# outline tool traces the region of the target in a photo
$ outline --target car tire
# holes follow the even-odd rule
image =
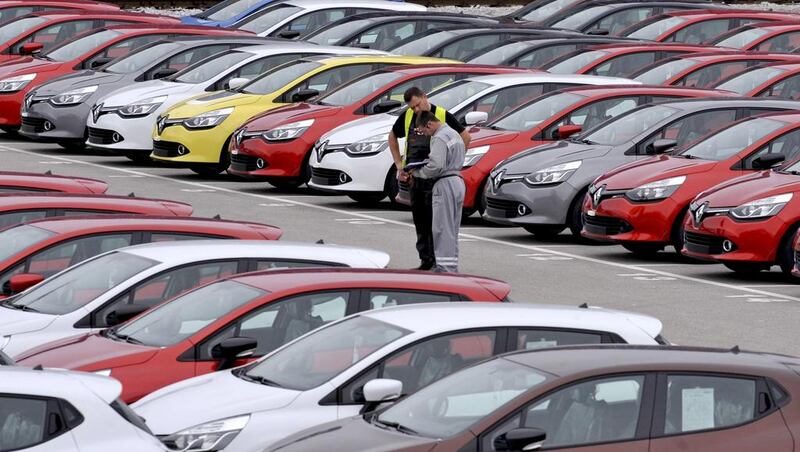
[[[55,143],[63,149],[72,152],[77,152],[82,151],[86,149],[86,143],[82,140],[78,140],[74,141],[60,141]]]
[[[782,272],[791,278],[796,279],[792,274],[792,270],[795,262],[794,255],[794,238],[798,230],[797,226],[791,227],[782,240],[777,253],[778,264],[781,268]]]
[[[347,196],[356,202],[364,206],[374,206],[381,202],[387,195],[383,192],[364,192],[360,193],[351,193]]]
[[[769,265],[764,263],[742,262],[723,262],[723,265],[730,270],[738,274],[745,275],[753,275],[765,270],[769,270]]]
[[[659,244],[645,243],[622,243],[622,247],[633,254],[640,257],[652,257],[658,253],[659,251],[663,250],[663,246]]]
[[[581,232],[583,228],[582,209],[583,201],[588,190],[588,188],[583,188],[573,200],[568,213],[568,222],[567,224],[573,236],[582,241],[590,241],[582,236]]]
[[[12,127],[2,126],[4,127],[0,127],[0,128],[4,133],[10,137],[14,138],[19,136],[18,128]]]
[[[399,184],[397,178],[397,170],[393,165],[388,172],[386,178],[384,185],[384,192],[387,197],[392,205],[399,205],[396,200],[396,198],[399,192]]]
[[[281,190],[293,190],[298,188],[303,185],[306,181],[301,179],[289,178],[269,178],[265,181],[275,188]]]
[[[544,225],[526,225],[522,227],[528,232],[534,235],[538,239],[551,239],[559,235],[565,228],[564,226]]]

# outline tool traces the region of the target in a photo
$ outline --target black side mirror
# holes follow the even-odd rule
[[[373,107],[373,113],[378,114],[387,112],[395,109],[401,106],[402,104],[401,102],[393,99],[388,99],[380,102]]]
[[[257,340],[246,337],[231,337],[214,346],[211,351],[212,357],[220,361],[218,370],[223,370],[233,366],[237,359],[245,357],[252,354],[257,345]]]
[[[604,36],[610,34],[610,31],[606,29],[593,29],[586,32],[587,35],[600,35]]]
[[[494,441],[494,448],[498,451],[508,451],[512,452],[525,451],[533,451],[541,448],[546,438],[546,432],[537,428],[517,428],[499,436]]]
[[[317,90],[313,89],[302,89],[292,95],[292,102],[303,102],[315,97],[321,93]]]
[[[301,33],[299,31],[285,30],[278,33],[276,37],[287,39],[294,39],[300,36]]]
[[[658,139],[648,146],[647,153],[655,155],[663,154],[672,149],[677,147],[677,141],[670,139]]]
[[[104,57],[102,58],[98,58],[92,61],[90,65],[90,69],[95,69],[105,65],[106,64],[112,61],[112,58]]]
[[[148,306],[133,304],[128,304],[119,307],[115,310],[106,315],[106,326],[114,326],[125,322],[148,310]]]
[[[785,155],[781,153],[770,153],[759,157],[753,160],[752,165],[754,169],[769,169],[781,163],[785,160]]]
[[[151,79],[156,80],[154,79],[159,79],[173,75],[177,73],[179,69],[173,68],[161,68],[152,73],[151,78]]]

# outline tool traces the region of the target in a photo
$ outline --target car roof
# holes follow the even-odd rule
[[[719,52],[713,51],[706,53],[693,53],[671,57],[663,60],[656,61],[656,63],[678,60],[693,60],[702,62],[715,61],[742,60],[752,59],[762,57],[781,57],[789,59],[794,58],[800,59],[800,55],[794,54],[775,52]]]
[[[45,17],[54,21],[61,20],[78,19],[85,16],[120,16],[143,17],[160,17],[166,19],[170,17],[160,15],[143,13],[136,11],[114,10],[106,10],[102,9],[94,10],[85,10],[65,9],[63,10],[53,10],[35,11],[15,18],[12,20],[18,20],[25,17]]]
[[[386,54],[384,55],[349,55],[345,56],[335,55],[321,55],[303,58],[300,60],[318,62],[327,66],[335,66],[355,64],[360,62],[379,63],[386,62],[390,64],[413,64],[414,62],[423,63],[439,63],[456,62],[455,60],[451,60],[440,58],[420,56],[407,56]]]
[[[189,204],[175,201],[150,198],[139,198],[132,196],[120,196],[92,194],[53,193],[48,192],[46,193],[14,193],[0,194],[0,207],[7,208],[12,208],[16,206],[23,206],[34,204],[45,206],[53,206],[71,204],[94,204],[100,206],[104,206],[113,205],[120,202],[135,204],[136,203],[151,203],[156,202],[177,205],[190,206]]]
[[[239,230],[244,226],[270,226],[253,222],[224,220],[211,218],[191,217],[124,215],[99,215],[51,217],[29,221],[24,224],[44,229],[59,234],[70,234],[93,230],[102,231],[113,231],[146,230],[150,228],[189,227],[199,228],[212,228],[218,230]],[[205,232],[200,229],[196,232]]]
[[[106,183],[102,180],[76,176],[56,175],[50,172],[40,173],[27,172],[5,171],[0,171],[0,179],[8,180],[12,180],[17,178],[25,180],[28,180],[32,178],[41,178],[46,180],[53,179],[79,181],[85,181],[95,183]]]
[[[763,15],[768,17],[775,16],[791,16],[795,14],[788,12],[748,9],[733,8],[727,9],[695,9],[681,10],[662,13],[658,16],[696,16],[699,18],[711,17],[723,15]]]
[[[320,52],[347,54],[374,54],[378,55],[387,54],[386,52],[367,49],[354,48],[335,46],[324,46],[302,41],[291,41],[278,39],[274,42],[262,45],[250,46],[243,48],[234,49],[235,51],[252,53],[255,56],[266,56],[278,53],[301,52],[315,51]]]
[[[567,92],[577,94],[585,97],[627,95],[635,93],[646,93],[650,92],[658,94],[674,94],[707,96],[712,93],[708,89],[688,87],[661,85],[622,85],[618,86],[592,85],[582,85],[554,91],[551,93],[560,93]]]
[[[757,104],[764,104],[768,106],[787,108],[800,108],[800,102],[780,99],[760,98],[749,98],[741,97],[735,98],[719,97],[717,98],[688,98],[673,100],[666,102],[661,102],[657,105],[670,107],[682,110],[692,110],[713,107],[748,107],[757,106]]]
[[[109,404],[119,397],[122,390],[122,384],[115,379],[87,372],[75,372],[58,369],[49,369],[39,370],[17,366],[0,366],[0,393],[6,393],[60,398],[66,400],[73,400],[77,397],[85,397],[81,390],[89,390],[104,401]]]
[[[472,64],[468,64],[457,62],[451,63],[438,63],[414,65],[403,65],[391,66],[374,71],[364,75],[369,75],[378,72],[396,72],[411,76],[425,74],[431,72],[444,72],[450,70],[455,70],[463,73],[472,70],[479,70],[489,72],[493,70],[500,72],[508,72],[531,73],[539,71],[518,67],[501,67],[493,65]]]
[[[495,74],[470,77],[468,80],[481,82],[496,86],[509,86],[528,83],[576,83],[581,84],[591,80],[604,84],[638,84],[638,83],[624,78],[597,76],[591,76],[579,74],[552,74],[544,72],[530,72],[532,73],[512,74]]]
[[[167,38],[158,40],[144,46],[139,47],[135,50],[152,46],[159,43],[170,42],[180,44],[185,47],[192,47],[220,43],[218,42],[251,44],[257,46],[268,45],[272,43],[282,43],[284,40],[276,38],[253,36],[230,35],[216,35],[210,36],[195,35],[191,36],[179,36],[172,38]]]
[[[603,44],[576,50],[573,54],[577,54],[589,51],[601,50],[613,53],[630,53],[638,51],[647,51],[668,50],[674,48],[685,48],[711,51],[716,52],[731,52],[736,50],[731,49],[717,48],[710,46],[698,44],[672,43],[666,43],[654,42],[652,43],[640,43],[642,44],[623,43]]]

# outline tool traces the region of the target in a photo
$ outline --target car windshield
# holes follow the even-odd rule
[[[580,0],[554,0],[540,7],[526,13],[519,19],[527,21],[541,22],[566,8]]]
[[[692,146],[682,151],[678,155],[689,158],[696,158],[706,160],[720,161],[725,160],[737,154],[754,143],[760,140],[774,131],[786,125],[786,123],[766,118],[756,118],[737,123],[714,134]]]
[[[644,84],[660,85],[674,77],[679,73],[699,63],[686,59],[677,59],[655,65],[636,76],[632,79],[642,82]]]
[[[222,21],[230,19],[240,14],[264,1],[265,0],[225,0],[195,16],[216,21]]]
[[[324,97],[320,98],[318,103],[325,105],[342,106],[350,105],[366,97],[374,94],[387,84],[401,77],[401,74],[397,72],[378,72],[366,76],[353,82],[343,86]]]
[[[314,33],[313,36],[308,36],[306,40],[310,42],[322,45],[333,45],[338,43],[345,38],[349,36],[355,31],[360,30],[370,24],[374,23],[377,19],[361,19],[321,29],[318,33]]]
[[[669,17],[650,23],[627,34],[628,37],[646,40],[653,40],[660,36],[669,30],[678,25],[685,22],[687,19],[680,17]]]
[[[301,77],[306,75],[311,71],[322,66],[319,62],[296,61],[284,65],[262,75],[258,78],[240,88],[241,93],[263,95],[275,92],[286,86],[291,82]]]
[[[31,225],[21,225],[4,230],[0,234],[0,261],[7,259],[35,244],[43,241],[57,234]]]
[[[48,59],[63,62],[70,61],[109,42],[123,33],[115,30],[101,30],[84,36],[80,38],[69,41],[43,54]]]
[[[0,25],[0,42],[3,43],[7,42],[28,31],[33,29],[36,26],[47,21],[42,17],[24,17],[26,18],[17,19],[8,21]]]
[[[741,95],[745,95],[749,93],[757,87],[787,71],[776,67],[765,67],[752,70],[726,80],[714,87],[714,89],[730,91]]]
[[[559,61],[554,64],[544,67],[548,72],[558,74],[574,74],[576,73],[591,63],[598,60],[604,56],[609,54],[609,52],[596,50],[590,50],[584,51]]]
[[[267,294],[266,291],[231,280],[226,280],[204,286],[175,298],[159,307],[116,329],[112,335],[133,339],[135,343],[157,347],[165,347],[177,344],[190,337],[216,320],[257,298]]]
[[[409,41],[402,45],[395,47],[389,49],[391,53],[402,55],[424,55],[436,46],[453,37],[463,35],[471,31],[470,29],[461,30],[441,31],[424,36],[420,38]]]
[[[303,10],[299,7],[282,4],[279,4],[253,15],[234,27],[255,33],[261,33],[271,29],[280,24],[288,18]]]
[[[734,34],[727,37],[714,44],[715,46],[722,47],[741,49],[750,44],[759,38],[769,33],[769,31],[763,28],[750,28]]]
[[[540,98],[509,113],[488,126],[494,129],[516,131],[524,131],[529,130],[542,122],[551,118],[556,114],[568,107],[584,99],[584,97],[570,93],[561,93]]]
[[[103,71],[120,74],[130,74],[144,69],[158,63],[162,57],[181,47],[181,44],[174,42],[163,42],[135,51],[130,54],[103,68]]]
[[[409,331],[394,325],[359,315],[317,330],[278,350],[250,367],[242,374],[242,378],[268,381],[277,386],[303,391],[319,386],[364,359],[377,350],[407,335]]]
[[[471,64],[477,64],[498,65],[506,62],[506,60],[528,48],[533,44],[530,42],[511,42],[483,53],[467,62]]]
[[[69,313],[79,309],[133,276],[147,269],[159,264],[159,262],[123,252],[112,252],[81,263],[49,279],[30,290],[13,299],[11,303],[14,307],[22,308],[46,314],[61,315]]]
[[[508,402],[548,380],[548,376],[533,368],[502,358],[498,358],[465,369],[433,383],[393,405],[377,417],[375,421],[380,425],[392,427],[402,432],[412,432],[422,436],[434,438],[448,438],[465,430],[477,422],[483,419]]]
[[[219,75],[227,72],[237,67],[243,61],[253,56],[251,53],[232,50],[222,54],[214,55],[206,59],[175,74],[170,79],[170,81],[193,84],[206,82]]]
[[[588,131],[586,135],[582,135],[578,138],[588,143],[615,146],[628,142],[655,125],[672,116],[678,114],[680,110],[670,107],[662,105],[656,105],[630,111],[600,125],[596,128]]]
[[[467,80],[453,83],[442,88],[432,93],[429,97],[429,102],[452,112],[455,107],[491,87],[491,85],[480,82]]]
[[[566,17],[551,25],[554,28],[561,28],[577,30],[581,30],[584,26],[592,23],[598,17],[608,11],[612,10],[614,6],[606,5],[601,5],[588,8]]]

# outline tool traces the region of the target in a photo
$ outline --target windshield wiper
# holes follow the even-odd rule
[[[408,427],[404,426],[397,422],[388,421],[382,420],[376,416],[374,422],[389,428],[393,428],[399,432],[411,435],[419,436],[419,433],[412,429]]]
[[[264,385],[276,387],[281,387],[281,385],[274,381],[262,376],[255,375],[251,375],[245,372],[241,372],[238,376],[243,379],[249,381],[258,383]]]
[[[689,159],[696,159],[699,158],[690,154],[678,154],[675,156]]]
[[[129,343],[139,345],[143,345],[143,342],[128,335],[120,334],[115,331],[117,330],[109,329],[106,334],[110,338],[123,341]]]
[[[3,303],[3,306],[13,309],[30,312],[38,312],[40,311],[36,309],[26,305],[18,305],[8,301],[7,301]]]

